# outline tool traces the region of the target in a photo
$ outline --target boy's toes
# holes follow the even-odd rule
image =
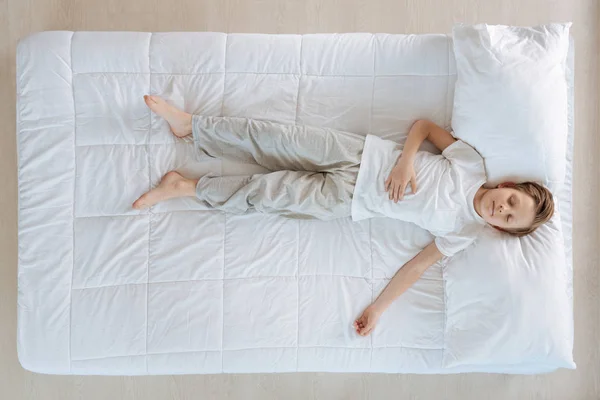
[[[148,95],[144,95],[144,100],[146,104],[153,112],[158,104],[157,98],[156,100],[155,96]]]
[[[141,198],[137,200],[132,204],[132,208],[139,210],[143,209],[144,208],[144,204]]]
[[[147,200],[146,202],[147,194],[145,194],[141,196],[132,204],[132,208],[140,210],[148,207]]]

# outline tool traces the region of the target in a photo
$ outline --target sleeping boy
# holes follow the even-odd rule
[[[486,176],[484,161],[476,150],[430,121],[420,120],[412,125],[404,146],[372,135],[363,136],[331,129],[240,118],[191,115],[172,106],[158,96],[143,96],[150,110],[166,119],[177,138],[192,135],[199,152],[210,157],[220,157],[236,161],[257,163],[272,172],[264,174],[219,177],[206,175],[198,179],[188,179],[174,171],[168,172],[157,187],[144,194],[132,204],[135,209],[143,209],[170,198],[194,196],[216,209],[237,214],[252,210],[293,218],[329,220],[350,217],[355,221],[376,217],[387,217],[414,223],[434,235],[435,239],[411,260],[401,267],[380,295],[353,323],[358,335],[366,336],[372,332],[380,316],[393,301],[417,281],[425,270],[445,256],[451,256],[471,245],[487,225],[513,236],[527,235],[549,220],[554,212],[553,196],[548,189],[535,182],[505,183],[495,188],[485,188]],[[441,155],[417,150],[426,138],[441,151]]]

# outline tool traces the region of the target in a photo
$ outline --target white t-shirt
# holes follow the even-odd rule
[[[484,162],[481,156],[469,145],[459,140],[450,145],[439,155],[423,151],[416,152],[414,167],[416,175],[417,193],[413,195],[410,183],[406,189],[404,198],[396,203],[389,199],[389,193],[385,191],[384,185],[403,148],[400,144],[371,135],[367,135],[352,201],[352,217],[353,221],[376,217],[387,217],[412,222],[436,236],[435,243],[441,253],[446,256],[450,256],[469,246],[480,233],[486,223],[475,211],[473,201],[476,192],[486,181]]]

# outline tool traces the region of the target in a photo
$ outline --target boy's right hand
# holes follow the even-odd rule
[[[413,194],[415,194],[417,190],[416,179],[413,163],[401,156],[397,163],[392,170],[384,185],[386,192],[389,192],[389,199],[397,203],[398,201],[403,199],[406,188],[410,182]]]
[[[374,328],[382,312],[375,304],[371,304],[364,310],[360,317],[356,319],[353,325],[358,335],[365,336],[369,335]]]

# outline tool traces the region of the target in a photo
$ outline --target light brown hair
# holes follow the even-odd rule
[[[554,202],[552,193],[546,187],[534,182],[523,182],[525,183],[513,184],[508,187],[510,187],[528,195],[534,200],[535,208],[535,216],[532,224],[529,228],[515,229],[506,229],[505,232],[514,236],[520,237],[525,236],[533,232],[540,226],[550,220],[554,213]]]

